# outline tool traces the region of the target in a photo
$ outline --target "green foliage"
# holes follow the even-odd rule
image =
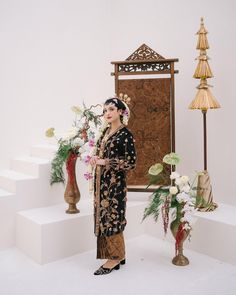
[[[159,215],[161,206],[160,206],[163,202],[163,197],[167,197],[169,194],[169,188],[166,188],[160,187],[153,193],[151,201],[148,206],[148,207],[145,208],[144,213],[143,220],[147,217],[151,215],[153,215],[154,220],[157,222]]]
[[[199,208],[203,207],[201,208],[205,208],[208,207],[206,206],[211,204],[208,204],[207,203],[202,196],[196,195],[195,200],[195,208]]]
[[[89,108],[88,109],[83,101],[84,112],[83,110],[83,116],[86,117],[87,121],[93,121],[96,127],[98,127],[98,125],[101,125],[101,121],[100,116],[95,113],[96,112],[91,111],[92,108],[95,108],[100,105],[93,106],[95,105],[93,105]]]
[[[180,204],[179,203],[176,199],[176,196],[172,196],[171,201],[170,207],[173,208],[178,208],[176,207]]]
[[[163,161],[165,163],[171,165],[176,165],[180,163],[180,156],[179,158],[178,154],[171,152],[173,153],[170,153],[164,156]]]
[[[156,176],[162,172],[163,170],[163,165],[159,163],[157,163],[153,165],[149,168],[148,173],[151,175]]]
[[[154,175],[156,176],[149,174],[148,173],[149,183],[146,188],[146,189],[151,185],[153,185],[159,182],[162,182],[160,181],[164,178],[160,175]]]
[[[71,150],[71,146],[62,142],[61,142],[53,160],[52,159],[51,170],[50,183],[51,185],[55,183],[61,183],[59,182],[65,183],[64,173],[63,170],[63,166],[65,163],[68,157],[68,155]]]
[[[101,120],[99,116],[97,115],[92,111],[88,109],[85,109],[84,111],[84,115],[88,121],[93,121],[96,127],[101,124]]]

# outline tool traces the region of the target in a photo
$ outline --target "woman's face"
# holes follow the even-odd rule
[[[104,111],[103,109],[104,118],[107,122],[108,123],[112,123],[117,121],[118,119],[120,122],[120,115],[122,114],[122,110],[118,110],[116,106],[113,104],[111,103],[107,105],[104,105]]]

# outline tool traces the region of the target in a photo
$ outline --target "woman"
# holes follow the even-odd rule
[[[103,132],[97,143],[97,148],[96,155],[92,158],[90,162],[92,166],[96,166],[95,172],[94,191],[95,200],[94,207],[95,234],[97,237],[97,259],[107,259],[106,263],[93,273],[96,275],[101,275],[110,273],[114,269],[118,270],[121,264],[125,264],[125,247],[123,234],[126,224],[125,212],[126,210],[126,172],[135,167],[136,157],[134,142],[132,134],[125,126],[128,121],[130,112],[126,102],[116,98],[109,98],[104,105],[104,118],[109,125]]]

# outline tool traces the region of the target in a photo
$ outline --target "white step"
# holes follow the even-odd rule
[[[189,243],[189,248],[191,249],[210,256],[229,263],[236,265],[236,257],[235,253],[236,245],[236,206],[233,206],[219,203],[219,208],[212,212],[197,212],[196,215],[198,219],[194,227],[194,229],[191,243]]]
[[[68,205],[65,203],[45,208],[41,208],[18,212],[17,219],[16,246],[37,262],[43,264],[93,249],[96,245],[96,240],[93,233],[93,209],[92,200],[85,199],[79,202],[77,206],[80,210],[80,214],[66,214],[65,211]],[[145,204],[144,202],[133,202],[135,201],[127,203],[127,216],[128,224],[124,234],[128,239],[144,233],[144,227],[141,223],[142,214]]]
[[[232,226],[236,226],[236,206],[224,204],[220,203],[218,208],[215,211],[211,212],[196,212],[195,215],[203,219],[214,221],[227,224]]]
[[[215,211],[211,212],[196,212],[195,216],[195,220],[191,237],[191,242],[185,240],[184,247],[199,252],[228,263],[236,265],[236,257],[235,253],[236,245],[236,206],[234,206],[223,204],[218,204],[219,206]],[[162,220],[160,215],[157,223],[153,222],[153,218],[150,217],[144,221],[145,225],[145,232],[159,238],[164,238]],[[167,241],[172,241],[174,244],[174,239],[169,231],[166,237]]]
[[[16,188],[23,182],[31,180],[35,180],[37,178],[30,175],[17,172],[16,172],[12,170],[2,170],[4,171],[0,171],[0,187],[7,191],[15,193],[16,192]]]
[[[49,145],[43,144],[45,145],[36,145],[31,147],[30,155],[34,157],[38,157],[40,158],[47,159],[51,160],[54,156],[57,150],[57,145],[53,145],[47,144]]]
[[[4,190],[0,188],[0,198],[3,197],[9,196],[13,195],[13,193],[9,191]]]
[[[36,157],[18,157],[11,160],[11,166],[10,166],[12,170],[23,173],[28,174],[32,176],[39,177],[39,174],[44,171],[40,171],[46,166],[46,169],[49,169],[50,165],[50,160]]]
[[[8,248],[13,246],[15,243],[15,226],[16,208],[17,206],[16,195],[7,191],[0,189],[0,251]]]
[[[49,206],[57,204],[63,202],[64,196],[64,187],[61,185],[51,187],[49,183],[49,175],[46,174],[39,179],[31,176],[11,171],[5,172],[3,174],[1,171],[0,181],[1,185],[7,187],[8,191],[4,189],[0,189],[0,251],[6,249],[15,245],[15,222],[16,214],[18,211],[41,207],[44,206]],[[15,190],[15,193],[9,191],[8,189]]]
[[[145,202],[148,201],[149,196],[150,198],[151,193],[149,192],[140,192],[128,191],[128,200],[133,201],[141,201]]]

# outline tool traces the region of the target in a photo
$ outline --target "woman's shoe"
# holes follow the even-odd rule
[[[119,264],[124,265],[126,263],[126,259],[125,258],[119,262],[121,263]]]
[[[102,266],[97,270],[94,272],[94,275],[102,275],[111,273],[114,269],[117,270],[121,269],[120,268],[120,263],[116,265],[112,268],[105,268]]]

